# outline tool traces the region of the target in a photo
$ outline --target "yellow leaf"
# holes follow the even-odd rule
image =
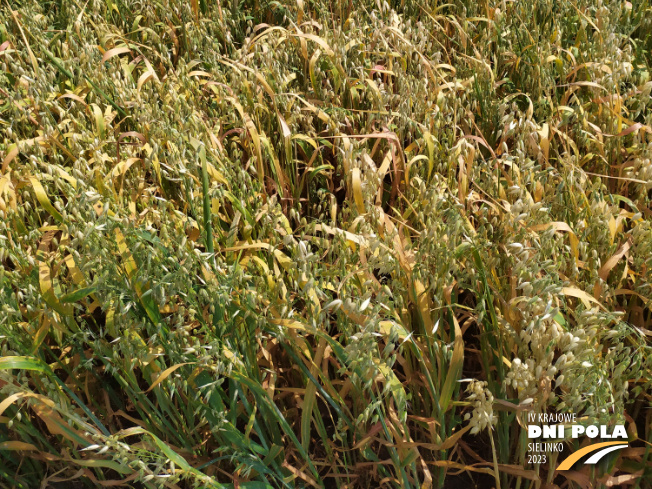
[[[379,180],[382,182],[387,172],[392,161],[391,151],[388,150],[385,155],[380,167],[377,171]],[[376,200],[376,205],[380,205],[382,199],[383,185],[381,184],[379,188]],[[423,155],[419,155],[412,159],[410,163],[411,164],[419,158],[427,158]]]
[[[282,115],[277,111],[277,116],[279,120],[280,126],[281,124],[282,133],[283,137],[287,139],[291,137],[291,131],[287,123]],[[316,143],[313,140],[313,147]]]
[[[362,186],[360,172],[360,168],[354,168],[352,171],[352,182],[353,194],[356,206],[359,214],[364,214],[365,210],[364,206],[364,202],[362,192]]]
[[[621,245],[613,256],[612,256],[603,264],[598,273],[598,274],[601,279],[606,281],[610,271],[625,254],[629,250],[632,245],[631,237]]]
[[[321,80],[317,80],[315,74],[315,66],[318,60],[321,55],[321,52],[318,48],[313,54],[310,60],[309,65],[309,74],[311,82],[313,89],[316,93],[319,93],[319,89],[318,84],[320,84]]]
[[[0,207],[2,210],[6,210],[4,203],[5,195],[8,200],[10,207],[15,210],[17,207],[16,199],[16,195],[14,187],[8,176],[0,177]]]
[[[49,199],[45,190],[39,180],[35,177],[29,177],[29,180],[31,183],[37,198],[42,207],[53,217],[62,224],[64,220],[62,216],[54,207]]]
[[[39,347],[47,335],[49,331],[50,327],[50,321],[47,315],[43,315],[42,319],[42,323],[39,329],[34,336],[34,339],[32,349],[32,354],[35,355]]]
[[[106,60],[107,61],[113,57],[118,55],[127,53],[132,51],[126,46],[121,46],[109,50],[104,53],[102,58],[102,62],[103,64]]]
[[[77,180],[64,170],[64,169],[57,165],[51,165],[52,170],[56,171],[59,175],[62,178],[72,185],[71,186],[75,189],[77,188]]]
[[[606,281],[610,272],[615,266],[621,258],[625,255],[632,245],[632,239],[630,238],[621,245],[613,256],[610,257],[602,266],[598,272],[599,277],[604,281]],[[602,288],[599,282],[595,283],[593,294],[597,299],[601,295],[602,291]]]
[[[368,78],[365,80],[373,92],[377,100],[378,104],[378,110],[381,110],[383,105],[383,101],[381,93],[377,85],[372,79]]]
[[[367,246],[367,242],[364,237],[338,228],[331,227],[325,224],[318,224],[314,227],[316,231],[321,231],[328,234],[335,235],[343,235],[348,242],[362,246]]]
[[[132,256],[127,245],[125,238],[119,228],[115,228],[116,241],[117,243],[119,252],[121,253],[124,264],[125,270],[130,281],[134,278],[137,268],[135,261]]]
[[[191,241],[196,242],[198,238],[199,240],[200,235],[200,231],[198,225],[194,219],[189,218],[187,221],[190,225],[188,229],[186,229],[186,234],[187,236]]]
[[[196,70],[188,73],[188,76],[194,76],[207,77],[211,77],[213,76],[209,73],[201,70]]]
[[[8,147],[10,148],[7,154],[2,163],[2,165],[0,173],[5,173],[8,166],[14,158],[18,155],[19,151],[17,144],[13,144]]]
[[[88,108],[88,104],[84,101],[84,99],[77,95],[73,93],[66,93],[57,98],[59,99],[58,100],[65,98],[71,99],[81,103]]]
[[[452,315],[454,326],[454,331],[455,335],[454,342],[453,353],[444,384],[441,390],[440,397],[440,406],[443,413],[450,407],[455,385],[456,384],[462,369],[464,358],[464,344],[461,329],[455,316]]]
[[[245,124],[245,126],[253,142],[256,152],[256,165],[257,175],[260,183],[264,184],[264,169],[262,157],[262,152],[260,138],[256,126],[251,118],[244,110],[241,104],[233,97],[228,97],[228,98],[238,111]]]
[[[609,227],[610,239],[610,243],[613,244],[615,238],[617,227],[616,221],[613,216],[610,216],[608,225]]]
[[[61,417],[53,408],[54,403],[50,401],[42,396],[36,395],[37,398],[42,401],[40,403],[36,403],[31,406],[33,410],[41,419],[45,424],[49,432],[54,435],[60,435],[74,442],[78,443],[82,440],[90,442],[90,440],[84,436],[82,432],[74,429],[66,422]]]
[[[139,93],[141,89],[144,84],[148,81],[154,77],[154,73],[155,72],[148,70],[141,74],[140,76],[137,83],[137,90]]]
[[[319,150],[319,146],[317,142],[312,138],[308,136],[301,134],[297,134],[291,137],[292,140],[297,139],[301,139],[299,140],[305,141],[312,146],[315,150]],[[289,132],[289,127],[288,130]]]
[[[0,415],[2,415],[7,408],[20,398],[25,397],[29,397],[34,394],[23,392],[18,392],[20,393],[13,394],[9,396],[0,403]]]
[[[115,326],[115,309],[113,301],[111,301],[110,305],[106,313],[106,320],[105,322],[106,328],[109,334],[114,337],[118,337],[118,332]]]
[[[92,109],[95,120],[96,130],[97,135],[103,140],[106,136],[106,130],[104,116],[99,106],[95,104],[91,104]]]
[[[20,441],[7,441],[0,443],[0,450],[5,450],[26,451],[40,451],[37,447],[29,443],[24,442]]]
[[[265,91],[270,97],[273,101],[275,98],[275,94],[273,90],[261,73],[257,71],[255,75],[257,79],[263,87]]]
[[[282,326],[285,328],[295,329],[300,331],[313,332],[311,327],[296,320],[290,319],[271,319],[270,322],[276,325]]]
[[[429,295],[423,284],[420,280],[414,280],[414,291],[419,314],[423,323],[425,331],[429,332],[433,330],[433,323],[431,315],[431,303]]]
[[[310,441],[311,432],[310,428],[313,411],[317,417],[320,413],[314,410],[316,403],[316,395],[317,387],[314,382],[308,382],[305,392],[302,409],[303,410],[301,422],[301,442],[305,450],[308,450]],[[314,361],[311,361],[310,370],[313,377],[318,378],[319,370],[318,365],[321,364],[325,350],[328,344],[325,338],[321,338],[314,357]]]
[[[45,261],[39,261],[39,283],[42,296],[46,303],[56,311],[64,315],[72,315],[73,311],[72,305],[68,304],[64,306],[60,303],[55,294],[51,276],[50,268]]]
[[[579,81],[577,82],[570,83],[567,85],[572,86],[578,86],[587,87],[598,88],[600,89],[608,92],[608,90],[602,86],[594,82],[586,81]]]
[[[471,424],[466,426],[450,436],[444,441],[440,448],[441,450],[445,450],[452,447],[456,445],[457,442],[466,432],[470,430]]]
[[[178,364],[168,368],[162,372],[145,392],[145,393],[149,392],[153,389],[169,376],[175,371],[181,367],[187,365],[193,364],[196,362],[188,362],[184,363]]]
[[[543,185],[538,181],[537,181],[535,186],[534,197],[535,202],[539,202],[542,200],[544,191]]]
[[[279,250],[274,250],[274,255],[279,264],[287,271],[295,267],[295,263],[286,255]]]
[[[584,291],[575,287],[564,287],[561,292],[564,295],[574,297],[580,299],[587,308],[590,308],[590,303],[594,303],[606,310],[604,306],[594,297],[590,295]]]
[[[129,158],[125,161],[121,161],[115,166],[107,177],[108,178],[115,179],[116,177],[123,176],[135,162],[143,161],[139,158]]]
[[[392,321],[385,320],[379,322],[379,326],[380,332],[384,334],[388,338],[389,338],[393,330],[397,332],[399,340],[404,340],[408,335],[407,330],[402,326]]]
[[[326,42],[321,38],[317,36],[312,34],[307,34],[299,33],[295,35],[300,38],[304,38],[312,41],[319,45],[325,52],[330,58],[335,54]]]
[[[538,132],[541,138],[540,143],[540,147],[544,156],[546,163],[549,158],[549,150],[550,142],[549,127],[547,123],[542,126],[542,129]]]
[[[531,226],[529,229],[532,231],[544,231],[552,227],[555,231],[562,232],[568,232],[571,249],[573,255],[576,262],[577,263],[579,259],[579,240],[576,235],[568,224],[564,222],[559,221],[557,222],[553,222]]]

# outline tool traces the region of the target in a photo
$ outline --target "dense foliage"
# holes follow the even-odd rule
[[[383,1],[265,1],[11,0],[0,11],[0,487],[331,487],[590,487],[632,484],[651,488],[652,472],[652,308],[652,80],[652,8],[647,0]],[[630,447],[597,466],[556,473],[557,453],[544,465],[527,464],[526,413],[573,412],[584,423],[623,423],[630,437]],[[587,441],[567,439],[566,454]]]

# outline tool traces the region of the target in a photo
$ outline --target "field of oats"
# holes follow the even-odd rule
[[[649,0],[453,0],[450,4],[433,0],[160,0],[4,0],[0,16],[0,488],[404,488],[547,488],[652,487],[652,53],[652,9]],[[578,465],[566,472],[554,470],[570,453],[599,439],[564,439],[564,453],[547,453],[546,463],[531,464],[526,427],[528,413],[576,413],[580,424],[624,424],[630,445],[595,465]]]

